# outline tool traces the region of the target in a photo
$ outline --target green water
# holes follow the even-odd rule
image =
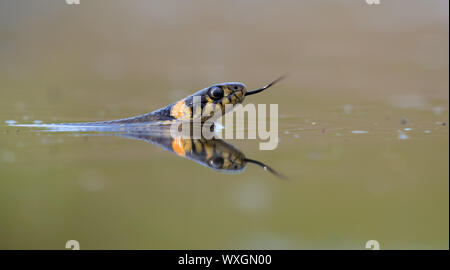
[[[274,151],[258,151],[258,141],[230,141],[249,157],[263,161],[289,177],[290,181],[283,181],[257,167],[248,166],[244,173],[229,175],[220,174],[147,143],[118,137],[92,136],[76,133],[50,133],[28,128],[2,127],[1,142],[1,189],[0,203],[2,207],[1,242],[2,248],[63,248],[66,240],[77,239],[83,248],[277,248],[363,248],[366,241],[376,238],[383,248],[444,248],[448,243],[448,127],[436,121],[449,119],[447,113],[438,116],[432,111],[401,110],[382,106],[365,106],[361,104],[349,111],[349,106],[319,107],[308,112],[317,115],[314,119],[293,115],[281,117],[279,125],[280,144]],[[403,126],[401,120],[405,114],[411,117]]]
[[[238,4],[233,2],[212,6],[200,1],[184,6],[136,1],[126,6],[118,0],[105,3],[82,1],[78,7],[66,6],[63,1],[47,1],[45,5],[2,1],[0,11],[0,213],[0,249],[64,249],[67,240],[78,240],[82,249],[363,249],[368,240],[378,240],[382,249],[449,249],[449,188],[448,1],[431,1],[429,6],[419,1],[398,1],[408,6],[407,16],[402,5],[383,1],[379,7],[346,3],[296,4],[289,1]],[[92,136],[82,133],[58,133],[8,126],[5,121],[13,120],[19,123],[80,122],[117,119],[145,113],[169,104],[213,83],[228,81],[242,81],[251,89],[259,87],[287,71],[289,76],[267,92],[249,97],[245,103],[279,104],[279,145],[274,151],[259,151],[259,140],[226,140],[249,157],[264,162],[288,177],[290,181],[283,181],[251,163],[242,174],[221,174],[146,142],[115,136]]]

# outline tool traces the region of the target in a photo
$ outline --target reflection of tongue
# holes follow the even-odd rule
[[[261,167],[266,171],[268,171],[278,177],[282,179],[287,180],[287,178],[279,173],[275,171],[275,170],[263,163],[259,161],[251,159],[245,158],[244,161],[255,164]]]

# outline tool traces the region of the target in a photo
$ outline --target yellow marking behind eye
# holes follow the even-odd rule
[[[193,119],[196,119],[200,117],[202,113],[202,111],[201,106],[197,105],[193,108]]]
[[[181,100],[174,105],[171,110],[171,116],[175,117],[176,119],[185,120],[190,119],[192,114],[192,111],[190,107],[186,106],[185,101],[186,100]]]
[[[183,107],[185,106],[185,102],[183,99],[175,104],[171,110],[171,115],[176,118],[178,119],[182,117],[183,111]]]
[[[216,114],[217,113],[222,111],[222,104],[221,103],[217,103],[215,107],[216,112],[215,110]]]
[[[223,105],[231,103],[230,102],[230,100],[226,97],[225,96],[222,100],[222,102],[221,102]]]
[[[227,96],[233,93],[232,89],[231,91],[226,85],[226,87],[224,86],[223,88],[224,92],[224,96]]]
[[[203,111],[203,116],[209,116],[210,114],[213,110],[213,105],[215,105],[211,102],[209,102],[204,106]]]

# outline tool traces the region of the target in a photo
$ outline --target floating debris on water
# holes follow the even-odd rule
[[[340,133],[336,133],[336,136],[341,136],[341,134]]]
[[[6,120],[5,123],[9,125],[13,125],[17,123],[17,121],[13,120]]]
[[[423,131],[427,134],[428,134],[432,131],[428,130]]]
[[[316,125],[316,122],[313,122],[310,124],[315,125]]]
[[[284,134],[289,134],[289,131],[285,131]]]
[[[326,129],[324,127],[321,131],[322,134],[326,134]]]
[[[407,118],[403,118],[400,120],[400,124],[402,125],[406,125],[408,123],[408,119]]]
[[[355,130],[351,131],[351,133],[356,134],[367,134],[368,132],[369,131],[358,130]]]
[[[299,134],[294,134],[294,138],[298,139],[300,137]]]
[[[401,131],[402,130],[398,130],[398,137],[400,140],[404,140],[409,138],[409,136]]]
[[[405,128],[402,130],[407,131],[411,131],[413,129],[411,128]]]
[[[43,122],[40,120],[34,120],[33,123],[36,124],[40,124]]]

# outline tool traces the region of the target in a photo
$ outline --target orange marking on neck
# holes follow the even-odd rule
[[[185,152],[184,145],[185,147],[184,140],[181,138],[176,138],[172,140],[172,150],[177,154],[181,156],[185,156]]]
[[[185,109],[185,100],[181,100],[174,105],[171,110],[171,115],[176,118],[178,119],[182,117],[184,113]]]

